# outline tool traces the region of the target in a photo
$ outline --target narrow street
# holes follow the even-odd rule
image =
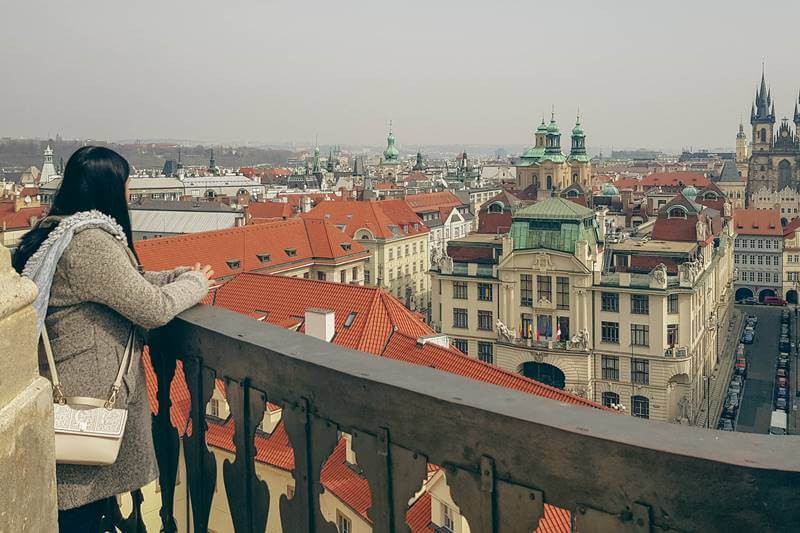
[[[767,434],[769,429],[771,414],[773,410],[773,386],[775,378],[776,357],[778,353],[778,345],[779,327],[782,308],[778,307],[743,305],[737,307],[749,315],[753,314],[758,317],[758,323],[755,329],[755,338],[753,344],[745,345],[745,351],[749,365],[742,402],[738,416],[736,431]]]

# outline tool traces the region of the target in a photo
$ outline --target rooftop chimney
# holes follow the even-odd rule
[[[305,311],[305,333],[310,336],[329,342],[333,339],[335,331],[335,315],[334,311],[314,308],[310,308]]]

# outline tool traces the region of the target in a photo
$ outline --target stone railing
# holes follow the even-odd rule
[[[0,244],[0,470],[2,485],[0,492],[0,532],[46,532],[57,531],[52,395],[50,383],[38,374],[37,349],[35,335],[35,313],[30,304],[36,296],[36,286],[30,281],[19,277],[11,268],[9,250]]]
[[[376,532],[405,532],[407,504],[426,478],[426,462],[444,467],[453,498],[475,533],[531,532],[535,529],[545,502],[573,512],[574,530],[583,532],[671,531],[786,531],[795,529],[800,511],[800,457],[797,438],[720,432],[642,420],[590,408],[569,405],[423,367],[364,354],[264,324],[223,309],[199,306],[182,314],[152,339],[151,349],[158,378],[159,413],[153,426],[161,472],[160,483],[165,531],[174,531],[173,502],[180,445],[184,450],[195,532],[206,530],[217,478],[216,457],[207,449],[205,410],[218,378],[224,380],[235,431],[235,461],[224,463],[224,487],[236,532],[263,532],[269,513],[279,513],[284,532],[336,532],[320,511],[320,470],[337,442],[339,431],[352,435],[352,446],[371,488],[372,506],[368,513]],[[283,420],[294,451],[294,496],[270,507],[269,491],[278,490],[257,478],[254,465],[254,436],[268,401],[283,406]],[[176,359],[182,360],[191,396],[191,434],[181,442],[169,419],[169,386],[176,370]]]

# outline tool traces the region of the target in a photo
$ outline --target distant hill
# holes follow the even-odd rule
[[[49,144],[54,150],[54,161],[57,167],[61,158],[65,162],[74,151],[84,144],[90,144],[107,146],[119,152],[137,169],[162,168],[167,159],[178,159],[178,146],[170,143],[148,144],[135,143],[127,144],[109,143],[102,141],[51,140],[21,139],[0,139],[0,169],[4,169],[7,175],[18,173],[23,169],[34,165],[41,168],[44,148]],[[287,164],[288,159],[297,154],[287,149],[270,149],[250,147],[213,146],[217,166],[232,168],[262,164],[268,164],[278,166]],[[181,160],[186,165],[208,165],[211,148],[201,145],[181,146]]]

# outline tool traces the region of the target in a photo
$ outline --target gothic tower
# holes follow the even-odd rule
[[[40,184],[48,183],[58,176],[53,161],[53,151],[49,144],[44,152],[44,158],[42,170],[39,178]]]
[[[776,190],[778,185],[773,172],[771,155],[774,145],[774,126],[775,122],[774,103],[771,98],[771,92],[767,87],[764,72],[762,68],[762,76],[759,89],[756,91],[755,100],[751,107],[752,143],[747,175],[748,179],[747,191],[748,197],[764,187],[770,190]]]
[[[747,177],[748,164],[750,155],[750,151],[747,137],[742,123],[740,120],[739,130],[736,136],[736,140],[735,163],[740,176]]]

